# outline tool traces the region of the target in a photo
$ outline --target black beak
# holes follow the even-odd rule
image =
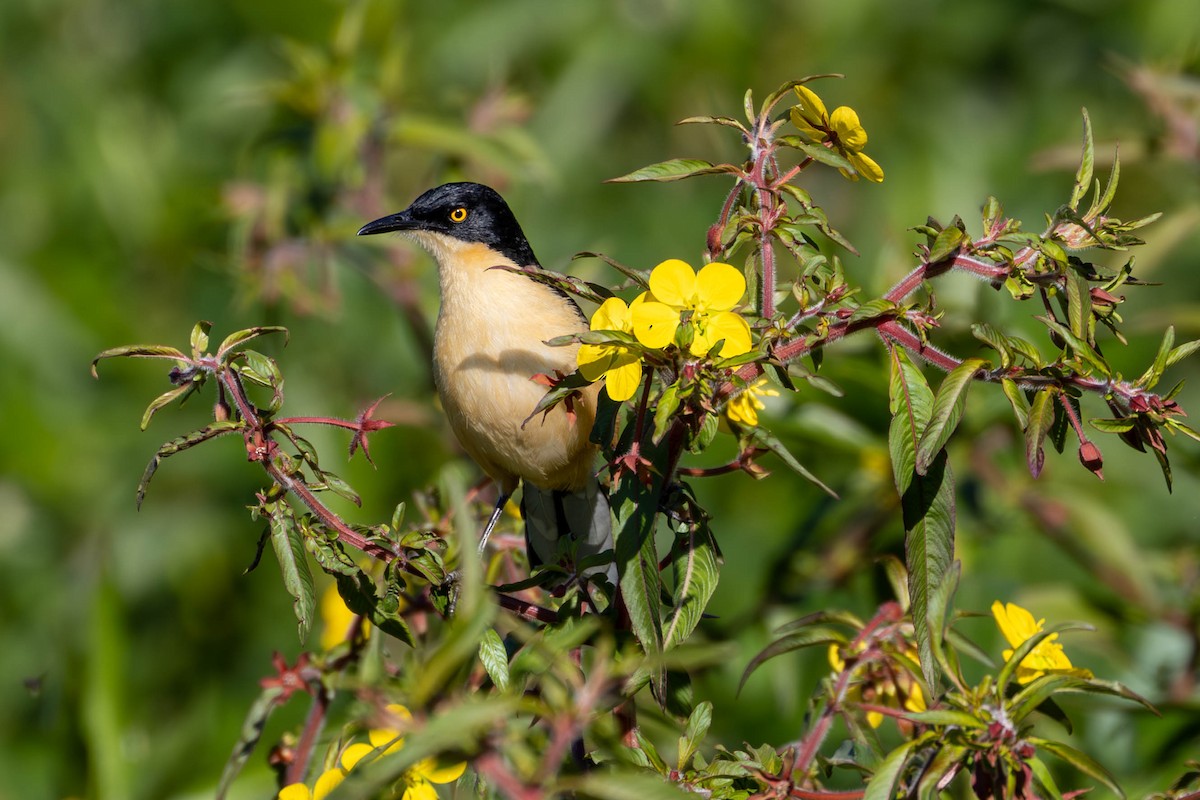
[[[406,211],[402,211],[373,221],[365,225],[357,232],[358,236],[417,229],[419,225]]]

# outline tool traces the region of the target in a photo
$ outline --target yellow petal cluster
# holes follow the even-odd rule
[[[1058,634],[1054,632],[1037,644],[1017,667],[1015,675],[1020,684],[1029,683],[1048,673],[1064,673],[1088,677],[1092,674],[1086,670],[1075,669],[1057,640]],[[1002,654],[1006,662],[1010,659],[1015,649],[1042,631],[1045,623],[1044,619],[1036,620],[1029,611],[1013,603],[1002,604],[999,600],[992,604],[991,611],[1000,630],[1012,649],[1004,650]]]
[[[850,162],[854,169],[854,173],[841,168],[842,175],[856,181],[860,175],[874,182],[882,182],[884,177],[883,169],[863,151],[869,140],[856,112],[852,108],[845,106],[838,107],[830,114],[819,96],[806,86],[799,86],[794,89],[800,103],[791,109],[791,119],[796,128],[807,138],[819,144],[827,144]]]
[[[770,386],[769,382],[765,377],[761,377],[742,392],[730,400],[726,406],[725,413],[728,419],[733,422],[752,427],[758,426],[758,411],[766,408],[761,398],[778,396],[779,392]]]
[[[637,352],[619,343],[593,345],[582,343],[577,354],[577,362],[580,374],[591,383],[604,377],[606,391],[612,400],[620,402],[632,396],[640,383],[642,372],[641,357]],[[622,299],[614,297],[605,301],[592,317],[589,328],[593,331],[613,331],[633,334],[632,310]],[[639,304],[640,298],[634,301],[635,306]]]
[[[278,800],[322,800],[341,783],[353,768],[367,758],[379,758],[395,753],[403,747],[404,740],[399,730],[386,728],[368,730],[369,744],[361,742],[352,743],[342,752],[338,766],[322,773],[311,790],[303,783],[289,784],[278,793]],[[437,791],[432,784],[445,784],[454,782],[465,772],[465,761],[442,765],[434,758],[426,758],[416,763],[405,772],[401,779],[404,789],[401,800],[437,800]],[[385,708],[391,716],[399,720],[412,719],[408,708],[398,704],[390,704]]]
[[[921,687],[904,668],[889,660],[872,662],[861,669],[857,680],[848,691],[847,698],[850,702],[883,705],[912,712],[923,712],[927,708]],[[828,651],[828,661],[835,672],[843,672],[847,666],[839,645],[831,644]],[[866,719],[871,728],[877,728],[882,724],[884,716],[880,711],[867,711]],[[905,655],[914,662],[918,660],[916,650],[905,647]]]
[[[702,358],[719,346],[716,355],[722,359],[744,354],[752,348],[751,330],[745,319],[733,310],[741,302],[746,290],[745,279],[740,271],[731,265],[717,262],[706,265],[698,273],[687,263],[675,258],[661,263],[651,271],[648,289],[628,304],[619,298],[609,298],[595,312],[590,322],[590,330],[631,334],[642,347],[661,351],[682,341],[691,355]],[[577,355],[578,372],[589,382],[604,378],[607,394],[617,402],[631,398],[642,381],[642,351],[621,341],[601,344],[582,344]]]

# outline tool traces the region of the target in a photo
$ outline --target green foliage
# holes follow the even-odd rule
[[[410,706],[404,749],[363,761],[334,796],[374,795],[419,778],[422,759],[471,765],[454,794],[644,796],[1067,796],[1079,789],[1178,798],[1196,790],[1188,653],[1195,649],[1194,432],[1182,415],[1198,330],[1186,253],[1196,215],[1187,92],[1194,65],[1098,67],[1095,45],[1139,59],[1173,59],[1184,18],[1168,1],[1121,9],[937,3],[920,11],[888,4],[648,6],[631,15],[601,4],[500,3],[471,8],[354,2],[338,7],[227,6],[156,9],[17,1],[0,10],[0,41],[11,63],[0,89],[0,304],[6,366],[1,595],[11,677],[0,697],[0,796],[267,797],[282,782],[313,781],[378,725],[385,702]],[[622,588],[636,598],[628,627],[603,591],[569,582],[559,564],[529,572],[507,516],[485,566],[472,557],[479,516],[489,505],[441,432],[426,367],[432,288],[423,262],[403,245],[369,250],[351,240],[356,226],[446,179],[484,180],[505,191],[547,265],[585,247],[613,255],[529,275],[592,303],[641,291],[662,257],[731,262],[746,275],[754,349],[728,359],[686,354],[687,335],[647,360],[644,390],[598,425],[626,529]],[[1070,657],[1102,677],[1050,674],[1022,684],[991,626],[958,609],[982,609],[995,597],[1013,597],[1051,619],[1089,619],[1097,633],[1065,637]],[[796,85],[853,101],[888,178],[880,188],[864,181],[860,150],[818,140],[792,123]],[[187,347],[122,347],[102,353],[167,364],[169,387],[122,365],[89,386],[79,366],[108,342],[173,339],[198,317]],[[729,117],[746,85],[771,86],[801,30],[807,65],[836,64],[854,79],[790,81]],[[926,208],[968,207],[989,195],[979,219],[926,220],[912,262],[897,250]],[[283,571],[240,572],[261,529]],[[1086,101],[1082,148],[1033,150],[1061,140]],[[887,403],[885,368],[920,397]],[[1166,209],[1140,248],[1148,218],[1115,219],[1115,212]],[[574,375],[549,391],[540,412],[586,383]],[[1013,650],[1030,653],[1070,628],[1053,625]],[[284,416],[353,408],[388,394],[355,418]],[[368,457],[328,469],[344,439]],[[1074,439],[1087,475],[1056,456]],[[1150,483],[1148,449],[1176,494]],[[978,294],[954,282],[961,273],[983,281]],[[1167,432],[1186,435],[1167,462]],[[351,615],[330,621],[331,596]],[[1043,207],[1044,226],[1018,222]]]

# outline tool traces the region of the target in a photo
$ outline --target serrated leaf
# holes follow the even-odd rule
[[[1067,328],[1055,320],[1047,316],[1035,316],[1034,318],[1044,324],[1052,331],[1060,336],[1069,345],[1070,351],[1107,377],[1111,377],[1111,370],[1105,360],[1088,342],[1074,334]]]
[[[982,359],[966,359],[944,378],[934,398],[929,419],[918,442],[915,460],[915,471],[924,476],[931,462],[944,447],[962,419],[967,394],[974,377],[987,362]]]
[[[971,332],[975,338],[997,351],[1000,357],[1002,367],[1007,369],[1014,362],[1014,355],[1005,335],[987,323],[977,323],[971,325]]]
[[[696,159],[684,159],[680,158],[660,162],[638,169],[619,177],[606,180],[607,183],[639,182],[644,181],[670,182],[700,175],[740,173],[740,169],[730,164],[715,165],[707,161]]]
[[[1027,465],[1033,478],[1039,477],[1044,465],[1044,441],[1053,423],[1055,414],[1055,401],[1056,389],[1044,388],[1035,395],[1031,403],[1024,432]]]
[[[941,631],[937,622],[937,597],[948,577],[953,558],[956,517],[953,474],[944,448],[929,465],[924,475],[915,475],[901,499],[905,531],[906,564],[909,576],[910,612],[913,621],[922,670],[927,682],[936,691],[938,684],[938,669]]]
[[[507,690],[509,683],[509,665],[507,651],[499,635],[494,628],[488,628],[484,633],[479,645],[479,658],[493,684],[502,691]]]
[[[891,376],[889,388],[889,408],[893,416],[889,429],[889,446],[894,478],[898,493],[902,496],[906,492],[915,472],[917,445],[930,417],[933,401],[933,394],[920,370],[912,362],[903,350],[896,347],[893,351]]]
[[[699,622],[718,584],[721,561],[715,540],[706,522],[701,520],[692,530],[685,522],[676,533],[675,557],[671,560],[674,574],[675,593],[673,607],[664,623],[664,647],[669,649],[686,641]]]
[[[293,598],[293,610],[298,620],[298,633],[301,644],[305,642],[314,620],[316,605],[314,584],[305,554],[302,534],[290,510],[282,505],[276,505],[274,509],[269,511],[269,521],[272,545],[278,560],[286,589]]]

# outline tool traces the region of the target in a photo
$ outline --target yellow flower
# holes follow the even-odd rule
[[[336,583],[331,583],[322,594],[319,607],[320,616],[322,620],[322,629],[320,644],[322,650],[328,651],[345,641],[356,616],[345,604],[337,589]],[[365,620],[361,623],[364,639],[370,636],[370,625]]]
[[[863,152],[868,138],[856,112],[848,106],[837,107],[830,115],[819,96],[805,86],[797,86],[795,91],[800,102],[791,109],[791,121],[805,137],[819,144],[827,143],[852,164],[854,173],[843,169],[838,170],[848,179],[857,180],[860,175],[874,182],[882,182],[884,178],[883,170],[877,163]]]
[[[318,778],[313,789],[302,783],[293,783],[283,788],[278,795],[278,800],[322,800],[345,779],[346,773],[343,769],[336,767],[322,773]]]
[[[873,661],[860,668],[856,683],[851,686],[847,693],[847,700],[854,703],[864,703],[887,706],[913,712],[925,711],[927,707],[920,686],[898,660],[887,660]],[[828,651],[828,660],[835,673],[842,673],[847,666],[839,645],[831,644]],[[865,716],[871,728],[879,728],[884,719],[884,714],[870,709]],[[915,662],[918,658],[915,650],[906,645],[903,652]]]
[[[725,413],[730,421],[753,427],[758,425],[758,411],[766,407],[760,398],[767,397],[775,397],[780,394],[777,390],[769,386],[769,381],[764,376],[760,378],[728,402]]]
[[[1090,671],[1074,668],[1057,640],[1059,634],[1053,633],[1041,641],[1026,656],[1015,670],[1018,683],[1027,684],[1048,673],[1063,673],[1086,677],[1091,677]],[[1002,652],[1003,658],[1008,661],[1016,648],[1043,630],[1045,619],[1035,620],[1029,611],[1013,603],[1002,604],[997,600],[990,606],[998,627],[1012,648]]]
[[[277,800],[323,800],[363,759],[378,759],[394,753],[403,748],[404,740],[400,730],[389,728],[368,730],[370,744],[359,742],[349,745],[341,754],[340,765],[321,774],[312,790],[302,783],[290,784],[280,791]],[[416,763],[403,774],[401,781],[405,788],[401,800],[436,800],[437,792],[433,784],[453,783],[465,772],[466,762],[459,762],[443,765],[435,758],[426,758]],[[400,720],[411,720],[411,714],[405,706],[390,703],[385,709],[392,716]]]
[[[665,348],[675,341],[677,331],[681,324],[689,325],[691,337],[689,349],[693,356],[704,356],[719,342],[723,342],[718,355],[727,358],[748,352],[752,345],[750,329],[746,320],[732,310],[741,300],[747,288],[741,272],[731,265],[717,262],[707,264],[697,274],[689,264],[677,259],[671,259],[661,263],[652,270],[649,280],[650,291],[631,306],[634,336],[645,346],[657,349]]]
[[[623,345],[615,343],[598,345],[582,344],[577,352],[577,362],[580,374],[591,383],[604,376],[606,391],[611,399],[620,402],[632,397],[641,381],[642,371],[640,354]],[[626,333],[633,333],[632,309],[622,300],[614,297],[605,301],[593,315],[590,325],[592,331],[616,331]],[[637,306],[642,298],[640,296],[632,305]]]

